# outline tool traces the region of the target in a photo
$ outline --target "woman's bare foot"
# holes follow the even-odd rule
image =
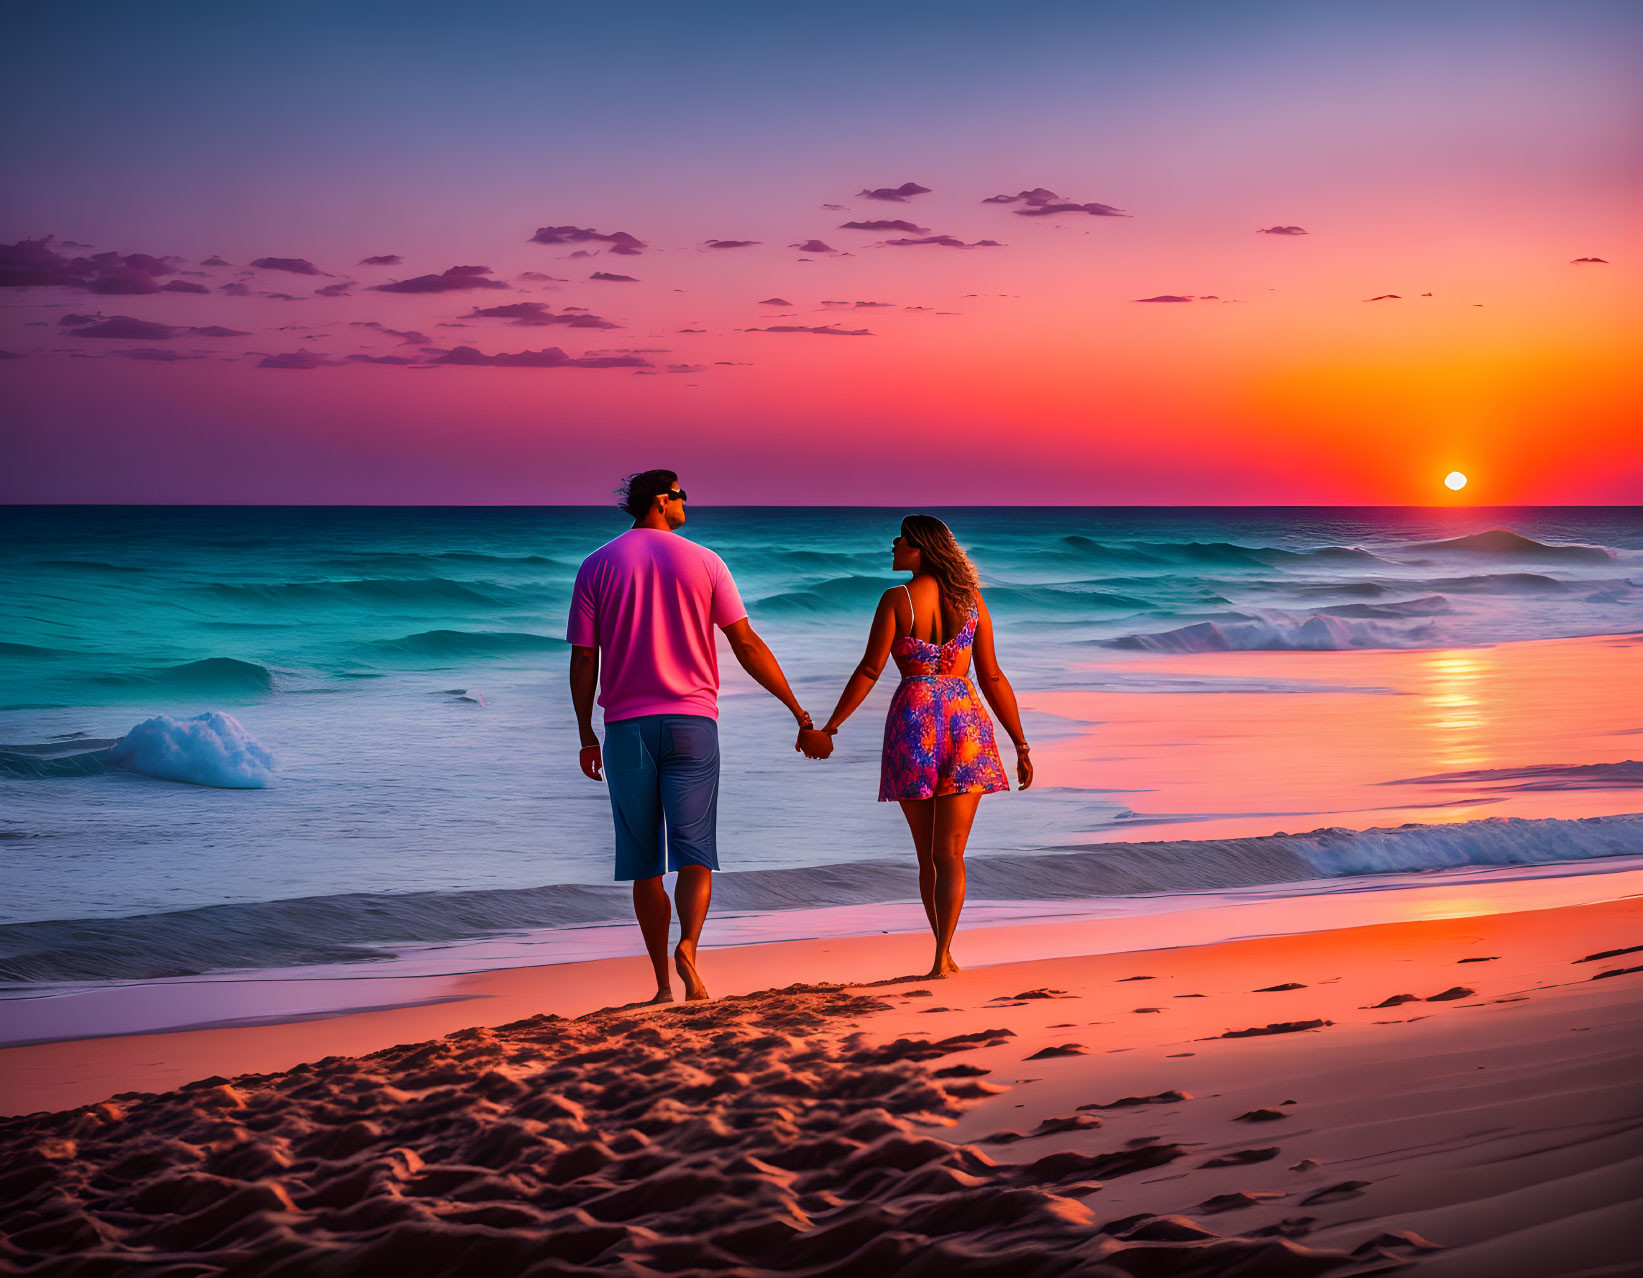
[[[923,979],[941,979],[949,975],[957,973],[961,970],[948,952],[937,957],[931,969]]]
[[[687,1001],[706,1001],[710,996],[694,964],[696,943],[686,940],[680,940],[675,950],[675,966],[685,986],[685,997]]]
[[[659,988],[655,995],[640,1005],[650,1005],[666,1003],[672,1003],[674,999],[670,988]]]

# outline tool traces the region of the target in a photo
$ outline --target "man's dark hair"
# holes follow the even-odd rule
[[[624,479],[622,486],[615,490],[619,498],[618,506],[635,519],[640,518],[646,513],[655,497],[670,490],[677,481],[677,474],[670,470],[656,469],[631,474]]]

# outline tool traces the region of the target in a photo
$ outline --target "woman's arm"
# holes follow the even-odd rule
[[[864,656],[849,678],[833,712],[820,732],[834,734],[868,695],[886,663],[899,626],[896,595],[903,593],[899,587],[885,592],[874,615]]]
[[[1025,790],[1031,785],[1033,771],[1013,689],[1000,667],[996,657],[990,613],[978,590],[977,595],[978,621],[973,644],[973,656],[980,688],[987,702],[1003,725],[1016,749],[1019,788]]]

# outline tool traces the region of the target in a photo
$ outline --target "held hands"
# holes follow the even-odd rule
[[[832,752],[832,734],[828,731],[815,729],[810,714],[801,710],[798,715],[799,729],[794,749],[812,759],[826,759]]]
[[[809,727],[802,727],[798,733],[795,749],[805,754],[808,759],[825,759],[829,757],[833,748],[832,734]]]

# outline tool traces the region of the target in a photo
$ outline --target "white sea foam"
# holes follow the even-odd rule
[[[1228,651],[1285,650],[1325,651],[1358,648],[1414,647],[1429,642],[1433,629],[1431,621],[1400,624],[1317,613],[1303,617],[1265,609],[1249,620],[1199,623],[1162,632],[1134,634],[1112,641],[1114,647],[1177,653]]]
[[[107,750],[106,765],[163,779],[222,788],[265,788],[273,779],[274,760],[272,754],[251,736],[233,716],[215,711],[180,720],[164,714],[141,722]]]

